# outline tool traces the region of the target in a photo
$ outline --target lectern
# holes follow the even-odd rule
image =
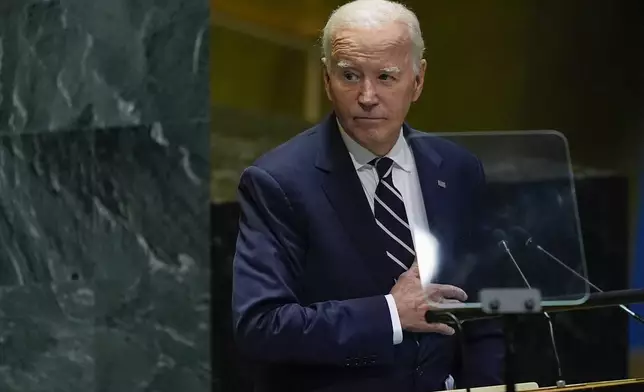
[[[644,301],[644,291],[605,293],[587,279],[583,239],[578,214],[568,145],[564,135],[554,131],[523,131],[519,132],[492,132],[439,134],[474,153],[480,159],[486,182],[476,189],[479,204],[462,221],[465,228],[462,243],[441,244],[440,224],[433,225],[428,233],[415,235],[414,239],[421,283],[431,293],[433,284],[450,284],[463,288],[468,294],[468,300],[462,303],[443,298],[428,297],[427,321],[452,323],[460,331],[460,323],[479,318],[497,318],[503,321],[505,341],[505,385],[481,389],[471,388],[472,391],[505,391],[509,392],[537,390],[586,391],[644,391],[644,382],[640,380],[622,380],[567,386],[562,372],[550,313],[578,310],[601,306],[620,306],[627,311],[626,304]],[[525,314],[542,314],[549,322],[552,349],[558,370],[556,386],[546,387],[518,383],[514,347],[518,317]],[[600,293],[591,293],[591,287]]]

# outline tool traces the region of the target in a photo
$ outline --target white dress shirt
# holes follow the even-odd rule
[[[392,174],[394,185],[402,194],[415,248],[419,238],[423,238],[429,232],[427,218],[421,189],[413,153],[404,137],[402,130],[395,145],[386,156],[393,160]],[[373,213],[376,188],[379,182],[379,178],[376,168],[368,163],[377,157],[354,140],[343,130],[342,126],[338,123],[342,137],[346,145],[370,206]],[[391,294],[387,294],[385,297],[388,304],[391,316],[393,331],[393,344],[400,344],[403,339],[402,329],[395,301]],[[415,249],[418,257],[418,249]]]

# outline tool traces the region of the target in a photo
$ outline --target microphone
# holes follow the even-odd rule
[[[582,275],[566,264],[561,260],[549,252],[536,242],[533,237],[523,228],[516,226],[510,230],[514,236],[518,239],[527,247],[536,249],[547,256],[549,259],[553,260],[586,283],[597,291],[603,293],[604,291]],[[637,321],[644,324],[644,318],[634,312],[626,306],[620,303],[619,307]]]
[[[499,229],[495,229],[492,233],[493,238],[497,241],[497,245],[506,253],[514,264],[515,267],[520,274],[527,288],[532,288],[524,274],[521,268],[520,268],[509,247],[507,239],[508,238],[504,230]]]
[[[508,244],[508,237],[504,231],[500,229],[495,229],[492,233],[493,238],[497,241],[497,245],[506,253],[514,264],[515,268],[520,274],[527,288],[531,289],[532,288],[529,282],[513,255]],[[557,369],[558,380],[556,382],[557,387],[561,387],[565,386],[560,359],[554,335],[554,329],[551,317],[548,313],[544,311],[543,314],[547,320],[549,328],[549,333],[551,341],[552,350],[555,358]]]

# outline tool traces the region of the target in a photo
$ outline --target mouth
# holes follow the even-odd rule
[[[355,117],[353,118],[357,121],[365,121],[369,122],[376,121],[382,121],[386,119],[382,117],[367,117],[363,116],[361,117]]]

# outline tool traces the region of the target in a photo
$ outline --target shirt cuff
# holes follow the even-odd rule
[[[393,337],[393,344],[395,345],[400,344],[403,340],[403,336],[402,329],[397,309],[395,301],[391,294],[388,294],[384,297],[386,298],[390,313],[392,323]]]

